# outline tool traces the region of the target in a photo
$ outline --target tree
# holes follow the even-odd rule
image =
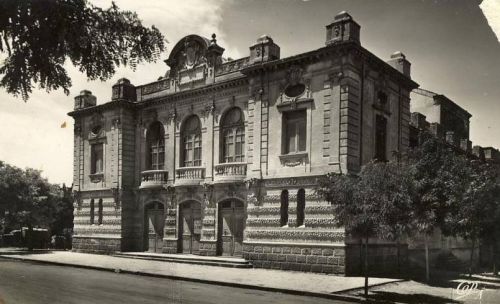
[[[450,212],[447,203],[446,190],[448,185],[443,172],[449,172],[450,168],[445,165],[452,162],[447,159],[455,157],[455,153],[448,148],[444,143],[432,135],[427,133],[422,133],[419,138],[420,143],[418,147],[409,150],[404,160],[407,172],[411,172],[411,185],[410,189],[411,197],[411,203],[409,211],[412,221],[411,225],[414,237],[416,234],[424,236],[425,258],[425,270],[426,281],[430,281],[429,248],[429,236],[432,235],[436,228],[443,228],[444,217]]]
[[[121,11],[113,2],[109,9],[102,9],[91,4],[84,0],[2,0],[0,4],[0,53],[6,53],[7,57],[0,67],[0,74],[4,76],[0,81],[0,87],[4,87],[8,93],[22,97],[26,102],[36,83],[42,89],[49,91],[61,88],[68,94],[71,80],[64,66],[67,59],[91,80],[106,80],[113,76],[119,65],[131,65],[133,69],[139,62],[152,62],[157,60],[161,51],[165,49],[164,38],[156,27],[145,28],[135,12]]]
[[[451,208],[449,214],[445,219],[445,232],[450,235],[459,236],[465,239],[470,240],[472,244],[469,263],[469,276],[471,276],[473,271],[473,259],[475,246],[481,239],[488,240],[494,240],[498,231],[496,226],[499,216],[500,202],[499,204],[500,189],[497,179],[497,173],[493,167],[488,163],[477,160],[471,160],[462,156],[453,158],[451,163],[445,164],[451,169],[442,177],[448,180],[447,194],[448,204]]]
[[[32,244],[31,239],[33,228],[37,226],[48,229],[53,233],[62,233],[63,229],[72,227],[72,205],[70,191],[55,185],[49,183],[46,179],[42,177],[40,171],[32,169],[23,170],[0,161],[0,209],[8,211],[8,216],[3,220],[5,226],[10,230],[24,227],[28,227],[27,241],[28,249],[32,249]]]
[[[368,248],[369,238],[376,237],[384,239],[397,239],[408,230],[409,219],[405,214],[410,197],[405,188],[407,177],[397,163],[372,162],[364,166],[358,175],[328,174],[325,180],[321,180],[317,192],[332,204],[335,218],[337,225],[345,228],[348,234],[360,239],[360,243],[364,242],[363,261],[364,265],[363,270],[365,278],[364,293],[368,295]]]

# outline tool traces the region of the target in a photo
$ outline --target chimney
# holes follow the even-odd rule
[[[399,51],[397,51],[391,55],[390,60],[386,62],[401,73],[409,78],[411,78],[411,63],[407,60],[405,55]]]
[[[280,47],[274,43],[272,38],[268,35],[264,35],[257,39],[256,43],[250,47],[250,64],[275,60],[280,58]]]
[[[455,146],[456,146],[455,135],[453,131],[447,131],[446,134],[445,139],[447,143],[452,145]]]
[[[335,16],[331,24],[326,26],[326,45],[334,44],[338,42],[351,41],[360,44],[360,28],[359,24],[354,21],[351,15],[349,15],[346,11],[342,11]]]
[[[415,112],[411,113],[411,122],[410,120],[411,125],[421,130],[427,130],[429,127],[429,122],[426,121],[426,116],[418,112]]]
[[[485,160],[485,157],[483,149],[481,146],[474,146],[472,150],[473,155],[474,155],[481,160]]]
[[[465,138],[460,140],[460,148],[465,152],[469,154],[472,152],[472,142],[469,140]]]
[[[119,100],[136,101],[136,91],[135,86],[131,84],[129,80],[125,78],[122,78],[117,81],[117,83],[112,86],[112,100]]]
[[[485,158],[486,160],[494,162],[499,162],[500,160],[500,152],[496,149],[492,147],[487,147],[483,149]]]
[[[441,138],[442,136],[442,132],[441,125],[438,123],[430,123],[430,128],[429,126],[430,133],[437,137],[437,138]]]
[[[88,107],[95,106],[96,104],[96,98],[92,93],[91,91],[87,90],[82,90],[79,95],[74,98],[75,102],[74,104],[74,108],[75,110],[82,109]]]

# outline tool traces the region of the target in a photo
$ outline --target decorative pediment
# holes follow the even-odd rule
[[[172,51],[169,57],[165,62],[170,66],[171,70],[177,72],[183,70],[192,69],[202,64],[207,62],[207,50],[211,42],[207,39],[197,35],[189,35],[180,40],[175,46]]]

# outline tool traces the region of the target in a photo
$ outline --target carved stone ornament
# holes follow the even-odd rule
[[[214,113],[215,109],[215,105],[212,103],[208,103],[204,105],[203,108],[200,113],[200,116],[204,118],[208,118],[210,115]]]
[[[286,72],[286,76],[285,76],[287,83],[287,85],[295,85],[300,83],[304,81],[302,81],[303,70],[300,66],[294,65],[295,66],[291,66]]]
[[[112,124],[114,128],[118,128],[120,126],[121,122],[120,118],[115,118],[114,120],[113,118]]]
[[[100,113],[96,113],[92,115],[90,121],[90,126],[92,127],[96,126],[101,125],[104,123],[104,118],[102,114]]]
[[[307,163],[308,155],[307,153],[293,153],[295,154],[291,154],[281,155],[279,156],[281,164],[288,167],[293,167],[306,164]]]
[[[99,113],[95,113],[91,118],[89,124],[89,129],[88,138],[90,139],[99,138],[104,136],[104,117]]]
[[[294,187],[298,187],[317,186],[318,184],[318,176],[311,176],[307,177],[296,177],[284,178],[270,179],[264,180],[264,183],[265,187],[271,188],[278,187],[285,187],[289,186]]]
[[[104,179],[104,174],[102,173],[98,173],[94,174],[90,174],[89,177],[91,182],[94,183],[98,183],[103,181]]]
[[[310,79],[304,79],[303,75],[304,71],[301,67],[295,65],[290,67],[287,71],[285,76],[286,82],[281,85],[280,103],[283,104],[289,103],[295,106],[295,102],[296,102],[302,99],[311,99],[310,83]]]

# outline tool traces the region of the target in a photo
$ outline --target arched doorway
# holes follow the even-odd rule
[[[145,206],[145,211],[144,248],[145,251],[161,253],[162,252],[164,231],[165,216],[164,209],[164,205],[159,202],[154,202],[149,204]]]
[[[242,252],[243,234],[245,218],[244,206],[243,202],[236,200],[228,200],[223,202],[219,203],[218,210],[218,237],[217,242],[218,246],[218,254],[225,256],[241,256]]]
[[[187,254],[198,254],[201,235],[202,222],[201,215],[201,203],[194,201],[189,201],[184,203],[180,204],[179,209],[179,252]]]

